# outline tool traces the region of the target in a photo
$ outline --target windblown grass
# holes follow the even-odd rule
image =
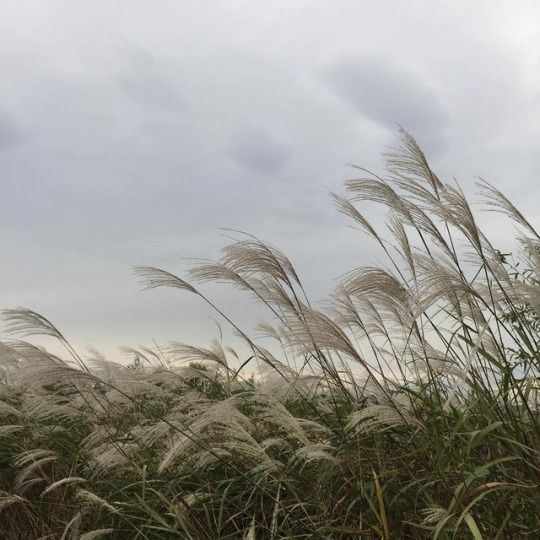
[[[388,261],[386,266],[365,266],[345,275],[324,312],[312,306],[290,261],[278,250],[247,234],[223,249],[220,260],[196,265],[184,280],[165,270],[145,267],[135,270],[147,287],[171,287],[196,295],[220,314],[252,352],[245,359],[216,340],[206,349],[176,342],[163,349],[124,350],[133,360],[129,367],[95,355],[83,358],[49,320],[25,308],[4,311],[9,329],[20,336],[51,335],[65,346],[66,358],[60,358],[27,341],[13,340],[1,343],[0,420],[0,537],[8,539],[90,539],[103,537],[132,539],[339,538],[452,538],[499,539],[540,537],[539,373],[540,237],[524,216],[496,189],[482,181],[480,190],[488,209],[499,211],[518,226],[519,264],[500,252],[480,227],[460,187],[442,183],[411,136],[402,132],[402,148],[388,156],[388,174],[383,178],[361,170],[362,177],[346,182],[348,197],[335,196],[338,207],[378,244]],[[248,293],[268,308],[270,323],[260,324],[259,333],[274,340],[282,352],[274,355],[221,311],[197,287],[209,281],[226,282]],[[385,231],[371,225],[357,205],[364,202],[380,204],[388,212]],[[251,377],[256,364],[261,376]]]

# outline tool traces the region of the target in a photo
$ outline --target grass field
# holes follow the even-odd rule
[[[206,349],[176,342],[157,349],[131,350],[130,366],[107,361],[98,354],[82,357],[50,321],[26,308],[3,311],[12,339],[1,342],[0,385],[0,538],[10,539],[318,539],[377,538],[501,539],[540,538],[540,285],[540,236],[524,216],[497,190],[483,181],[478,188],[485,206],[517,229],[514,255],[500,253],[496,240],[483,232],[459,186],[445,184],[436,176],[411,136],[402,131],[402,147],[390,156],[384,178],[361,170],[359,178],[346,182],[347,197],[334,196],[339,209],[379,247],[387,263],[353,270],[343,278],[323,311],[312,306],[292,265],[282,252],[247,234],[223,249],[220,260],[191,268],[185,280],[162,269],[143,267],[135,272],[148,288],[167,287],[198,296],[234,330],[250,354],[243,357],[221,342],[212,341]],[[252,337],[212,303],[198,288],[209,280],[231,284],[268,308],[268,320]],[[383,227],[374,228],[362,214],[363,204],[378,204],[387,215]],[[66,348],[62,359],[31,343],[41,335],[52,336]],[[276,343],[271,352],[260,344],[270,338]]]

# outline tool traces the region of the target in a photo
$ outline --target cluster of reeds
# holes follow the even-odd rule
[[[83,358],[51,322],[26,308],[4,311],[9,330],[19,336],[43,335],[55,337],[67,350],[62,359],[27,341],[5,340],[0,348],[0,537],[8,539],[91,539],[104,537],[133,539],[436,538],[498,539],[540,537],[540,346],[540,237],[528,221],[499,191],[483,181],[479,186],[486,205],[516,224],[519,260],[501,252],[480,227],[460,187],[442,183],[411,136],[402,131],[402,147],[389,156],[385,178],[360,170],[362,177],[346,182],[348,198],[335,196],[339,208],[376,242],[387,257],[387,265],[362,267],[345,275],[324,311],[312,306],[290,261],[280,251],[247,234],[225,248],[218,262],[202,262],[190,270],[187,281],[160,269],[146,267],[135,270],[147,287],[172,287],[199,296],[229,324],[250,352],[245,358],[216,340],[207,348],[177,343],[158,349],[125,349],[133,360],[129,366],[108,361],[98,353]],[[217,307],[198,287],[208,281],[226,282],[246,292],[268,308],[269,322],[260,325],[258,334],[276,341],[273,353]],[[363,202],[380,204],[387,212],[384,232],[371,224],[359,207]]]

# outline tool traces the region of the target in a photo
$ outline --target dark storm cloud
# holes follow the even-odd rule
[[[238,164],[247,169],[254,172],[266,174],[274,174],[281,171],[287,164],[290,157],[290,151],[289,147],[267,132],[259,129],[243,129],[234,136],[229,148],[229,153]]]
[[[402,126],[414,134],[431,151],[438,150],[441,142],[440,135],[445,125],[445,114],[434,90],[419,77],[404,69],[379,59],[367,58],[355,58],[337,62],[326,71],[325,79],[334,91],[357,111],[365,117],[390,130],[396,130],[396,125]]]

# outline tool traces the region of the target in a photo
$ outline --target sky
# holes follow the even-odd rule
[[[26,306],[50,318],[79,349],[92,345],[114,357],[120,345],[150,345],[175,340],[205,345],[218,332],[213,315],[198,299],[174,290],[143,291],[130,269],[137,264],[157,266],[182,275],[192,258],[214,258],[229,239],[222,227],[248,231],[284,250],[296,267],[312,299],[323,300],[332,290],[340,273],[378,261],[378,252],[334,207],[329,193],[343,192],[342,183],[356,174],[351,162],[381,172],[385,163],[380,153],[398,144],[397,124],[413,133],[443,180],[457,179],[467,193],[473,193],[476,176],[483,176],[509,196],[533,222],[539,224],[540,116],[540,4],[536,2],[469,1],[253,0],[60,1],[0,0],[0,241],[3,249],[0,270],[0,308]],[[218,304],[249,329],[261,313],[237,291],[211,286],[204,288]],[[509,227],[492,218],[489,231],[505,241]]]

